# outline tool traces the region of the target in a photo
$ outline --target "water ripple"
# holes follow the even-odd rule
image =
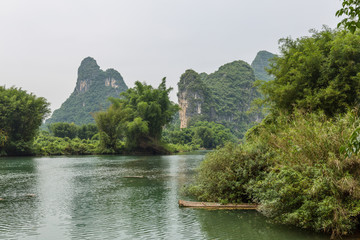
[[[255,212],[221,211],[209,211],[190,209],[181,209],[177,205],[180,189],[191,177],[195,168],[202,159],[203,155],[177,155],[175,156],[107,156],[65,157],[4,159],[0,159],[0,198],[5,199],[0,202],[0,239],[110,239],[254,239],[328,239],[328,236],[319,235],[269,224],[263,217]],[[127,176],[143,176],[143,178],[124,178]]]

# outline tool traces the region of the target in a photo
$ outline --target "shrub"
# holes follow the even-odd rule
[[[345,235],[355,228],[358,223],[360,212],[360,159],[356,156],[347,157],[341,154],[339,149],[346,143],[352,132],[360,123],[355,113],[350,113],[336,119],[327,119],[324,114],[304,114],[297,112],[292,116],[292,121],[280,120],[282,128],[277,134],[273,134],[271,139],[268,143],[272,152],[276,153],[272,159],[273,166],[265,178],[251,187],[252,194],[261,205],[260,211],[277,222],[294,225],[319,231],[331,232],[334,236]]]
[[[232,143],[228,143],[222,148],[220,148],[206,155],[205,159],[200,165],[196,179],[194,184],[188,187],[187,191],[191,194],[195,195],[199,200],[208,201],[216,201],[225,203],[230,202],[247,202],[251,201],[251,198],[247,192],[247,188],[249,183],[263,178],[268,166],[268,154],[266,154],[266,149],[258,145],[257,147],[236,145]]]

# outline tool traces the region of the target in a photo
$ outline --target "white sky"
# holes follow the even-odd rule
[[[308,35],[308,30],[312,28],[320,30],[323,24],[333,28],[341,20],[335,17],[335,13],[341,6],[341,0],[259,0],[255,1],[241,0],[89,0],[0,0],[0,85],[8,87],[15,86],[46,98],[51,104],[52,110],[57,109],[74,90],[77,77],[77,70],[82,59],[88,56],[95,58],[101,69],[114,68],[120,72],[128,86],[132,87],[137,79],[157,87],[163,77],[167,77],[167,83],[174,88],[171,94],[171,99],[176,102],[177,83],[182,73],[187,69],[191,68],[198,72],[213,72],[226,63],[236,60],[244,60],[250,64],[259,50],[266,50],[278,54],[278,39],[290,36],[294,38]]]

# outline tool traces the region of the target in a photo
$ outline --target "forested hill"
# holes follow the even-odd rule
[[[188,70],[182,75],[178,84],[179,91],[178,94],[178,101],[181,108],[180,113],[181,128],[185,128],[192,125],[197,121],[203,121],[203,120],[220,123],[227,127],[237,136],[241,138],[245,132],[250,126],[257,116],[246,114],[249,109],[252,101],[257,95],[257,91],[252,87],[255,80],[254,72],[250,65],[243,61],[239,60],[223,65],[216,72],[209,74],[203,73],[199,74],[192,70]]]
[[[68,99],[62,104],[60,108],[54,111],[50,119],[46,120],[46,124],[57,122],[72,122],[79,125],[94,122],[94,120],[91,113],[107,109],[110,104],[108,100],[109,97],[119,97],[120,93],[127,90],[128,88],[119,72],[113,69],[108,69],[105,71],[101,70],[95,59],[88,57],[82,61],[80,66],[78,69],[78,75],[75,89]]]
[[[252,67],[254,71],[255,77],[258,80],[263,80],[268,81],[273,79],[273,77],[266,72],[265,68],[268,68],[269,66],[269,60],[275,57],[276,57],[276,55],[264,50],[258,52],[255,58],[251,64],[251,68]]]
[[[194,124],[198,121],[207,121],[219,123],[230,129],[237,137],[242,138],[247,129],[252,126],[253,122],[261,119],[260,113],[248,113],[253,99],[260,96],[258,91],[252,86],[256,79],[268,81],[274,78],[266,72],[265,68],[269,67],[269,60],[277,56],[267,51],[259,51],[256,56],[251,65],[245,62],[240,60],[225,64],[212,74],[202,73],[198,73],[193,70],[187,70],[182,75],[178,84],[178,101],[181,108],[179,113],[181,124],[180,128],[185,128]]]

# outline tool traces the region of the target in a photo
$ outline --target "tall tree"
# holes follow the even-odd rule
[[[111,142],[107,146],[114,149],[117,140],[124,136],[126,137],[126,144],[129,150],[147,150],[151,151],[158,147],[161,140],[163,126],[171,121],[174,114],[179,110],[178,105],[171,102],[168,95],[172,88],[166,88],[166,80],[164,78],[158,88],[155,89],[151,86],[137,81],[134,88],[129,89],[125,92],[121,94],[122,98],[111,98],[112,106],[106,112],[96,113],[95,119],[99,129],[102,143]]]
[[[71,139],[77,137],[77,127],[74,123],[58,122],[59,123],[54,123],[50,124],[48,128],[49,128],[50,132],[56,137],[58,137],[63,138],[68,137]]]
[[[269,72],[276,78],[262,85],[262,91],[265,96],[265,100],[276,110],[282,110],[290,113],[296,108],[300,108],[308,110],[323,110],[329,116],[345,112],[348,107],[352,107],[358,103],[360,94],[360,35],[338,30],[334,31],[330,29],[326,28],[322,31],[318,32],[314,31],[311,37],[303,37],[295,40],[288,38],[281,40],[281,56],[276,58]]]
[[[100,143],[102,148],[104,152],[108,152],[115,153],[121,150],[120,140],[122,140],[125,135],[125,123],[131,113],[126,110],[114,99],[110,99],[112,104],[107,111],[102,112],[98,112],[94,114],[94,118],[97,126],[99,130],[100,139]]]
[[[33,140],[43,120],[49,113],[49,103],[43,98],[30,94],[23,90],[12,87],[8,89],[4,87],[0,86],[0,125],[2,144],[0,144],[0,155],[17,155],[30,154]]]
[[[360,0],[344,0],[342,4],[342,8],[337,11],[336,14],[337,17],[346,16],[338,25],[338,27],[342,25],[349,29],[353,34],[357,28],[360,28],[360,17],[359,19],[360,13]]]

